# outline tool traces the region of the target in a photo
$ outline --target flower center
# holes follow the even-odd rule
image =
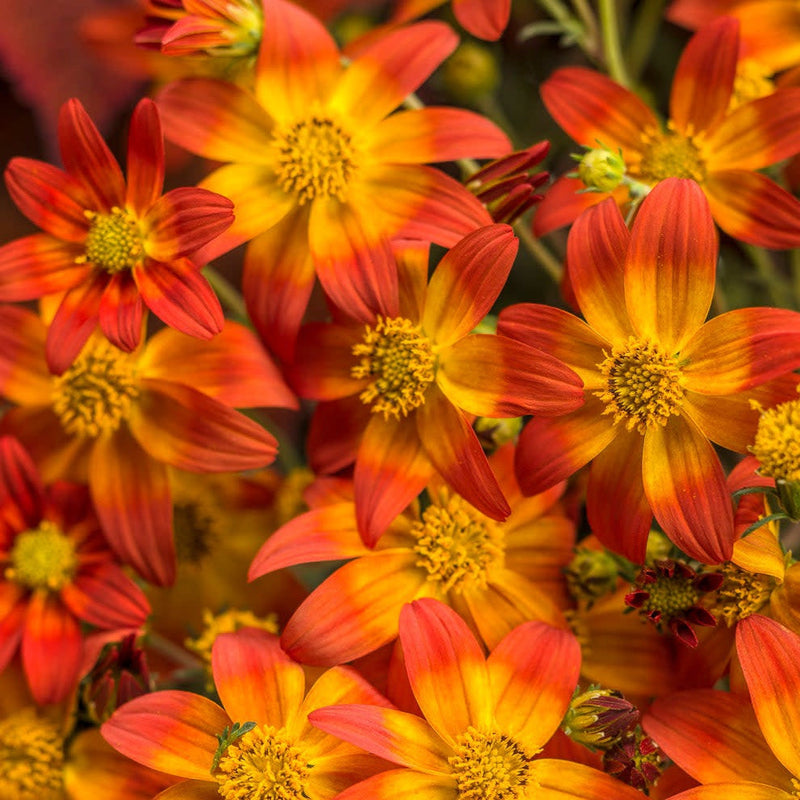
[[[757,60],[750,58],[738,60],[732,96],[728,108],[728,114],[739,106],[772,94],[775,90],[775,85],[772,79],[773,70]]]
[[[458,800],[511,800],[523,796],[529,781],[529,764],[531,757],[512,739],[496,731],[482,732],[470,726],[460,738],[455,748],[455,754],[448,759],[456,781]]]
[[[48,720],[38,716],[32,708],[25,708],[0,721],[0,797],[18,800],[61,800],[63,796],[63,771],[64,767],[63,738],[54,724]]]
[[[220,796],[226,800],[303,800],[307,797],[305,790],[311,767],[301,755],[298,749],[287,741],[283,732],[272,727],[256,726],[227,747],[214,773]]]
[[[412,525],[411,534],[417,539],[413,549],[419,557],[416,564],[428,573],[428,580],[438,582],[443,593],[455,588],[475,586],[485,589],[490,568],[502,561],[504,553],[502,532],[498,524],[481,514],[458,495],[452,495],[446,490],[442,490],[437,500],[426,508],[421,519]]]
[[[775,577],[763,574],[753,573],[743,570],[731,562],[727,562],[720,568],[724,577],[723,581],[717,592],[712,610],[715,615],[723,618],[728,626],[755,613],[767,603],[776,583]]]
[[[108,343],[100,342],[97,346],[78,357],[73,365],[62,375],[54,378],[53,409],[66,433],[84,437],[96,438],[103,434],[112,434],[129,415],[132,401],[136,399],[139,393],[132,359]]]
[[[760,416],[754,443],[750,450],[760,463],[759,473],[765,476],[794,482],[800,480],[800,400],[792,400],[763,411]]]
[[[363,342],[353,345],[352,353],[360,360],[351,370],[351,376],[356,379],[369,379],[369,384],[358,397],[366,404],[372,404],[372,413],[382,413],[386,420],[391,416],[398,419],[424,403],[426,390],[434,379],[436,360],[430,340],[426,337],[419,326],[404,317],[386,319],[379,317],[374,327],[366,326]]]
[[[279,185],[286,193],[295,195],[300,205],[320,197],[334,197],[343,202],[348,185],[356,169],[356,149],[349,134],[333,120],[322,113],[313,113],[308,117],[278,130],[273,139],[278,152],[277,176]]]
[[[136,219],[127,211],[114,206],[109,214],[100,214],[89,211],[84,212],[90,222],[90,227],[85,240],[85,255],[78,260],[89,262],[113,274],[133,267],[141,258],[144,252],[142,232]]]
[[[646,140],[640,163],[635,170],[645,183],[655,184],[669,177],[690,178],[702,184],[706,177],[705,157],[693,138],[684,136],[674,131],[645,133]]]
[[[25,531],[16,536],[10,554],[10,565],[6,571],[7,578],[32,590],[43,589],[58,591],[72,580],[75,574],[78,562],[73,542],[51,522],[46,520],[41,522],[37,529]]]
[[[594,393],[607,405],[603,414],[613,414],[615,423],[624,422],[628,430],[636,429],[643,434],[648,427],[656,424],[665,426],[671,415],[679,414],[684,395],[681,383],[681,373],[675,357],[664,352],[655,344],[631,336],[625,344],[615,346],[598,367],[607,380],[605,388]]]

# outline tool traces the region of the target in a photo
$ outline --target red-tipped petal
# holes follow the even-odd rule
[[[641,800],[641,792],[623,783],[615,777],[587,766],[558,759],[537,758],[530,763],[529,780],[533,781],[544,800],[567,798],[574,800]]]
[[[337,795],[337,800],[391,800],[398,797],[408,797],[425,798],[425,800],[453,800],[456,791],[454,779],[419,772],[406,768],[382,772],[354,785]]]
[[[128,140],[126,205],[133,211],[135,216],[141,218],[160,196],[163,188],[165,166],[163,136],[157,106],[148,98],[144,98],[137,104],[132,116]]]
[[[428,391],[424,404],[417,410],[417,426],[419,438],[431,463],[452,488],[480,511],[493,519],[504,520],[510,512],[510,507],[490,467],[476,434],[464,416],[445,396],[437,387]]]
[[[7,435],[0,437],[0,508],[12,503],[19,515],[18,523],[25,528],[34,528],[41,522],[45,496],[44,487],[37,469],[29,454],[16,438]]]
[[[349,397],[338,400],[319,403],[314,412],[309,429],[306,446],[309,456],[309,463],[315,473],[333,474],[351,465],[355,460],[365,430],[373,417],[369,407],[363,403],[356,397]]]
[[[82,640],[79,624],[57,597],[45,592],[36,592],[31,596],[25,618],[21,649],[23,666],[33,697],[39,705],[57,703],[65,699],[75,686],[81,661]]]
[[[672,178],[660,182],[644,200],[634,223],[625,262],[624,288],[628,315],[639,336],[658,342],[670,353],[679,351],[689,338],[705,322],[714,292],[717,256],[717,235],[708,205],[700,187],[692,180]]]
[[[713,447],[689,420],[683,417],[672,417],[665,427],[651,426],[645,434],[643,452],[643,482],[646,495],[656,518],[670,539],[691,557],[708,564],[716,564],[730,559],[735,539],[731,499],[725,484],[724,472]]]
[[[488,313],[503,287],[516,257],[519,244],[511,226],[498,224],[481,228],[465,236],[442,258],[430,280],[422,318],[422,326],[426,334],[442,348],[450,345],[467,335]]]
[[[726,114],[733,90],[739,47],[739,22],[729,17],[725,17],[710,24],[692,38],[685,48],[673,78],[670,100],[670,113],[671,121],[679,131],[703,132],[720,122]]]
[[[166,467],[150,459],[125,429],[120,429],[114,436],[96,439],[89,464],[89,481],[96,510],[109,543],[123,562],[131,564],[146,580],[157,585],[171,585],[175,575],[175,554],[172,526],[172,502]]]
[[[108,212],[113,206],[124,207],[126,190],[124,177],[119,165],[83,106],[78,99],[72,98],[61,107],[58,123],[58,135],[62,161],[67,173],[77,180],[91,198],[93,208]]]
[[[449,607],[437,600],[425,598],[406,605],[401,611],[399,628],[407,672],[414,694],[425,717],[437,733],[451,745],[471,726],[483,731],[490,723],[493,708],[487,669],[482,650],[464,621]]]
[[[581,651],[577,640],[571,632],[552,627],[542,622],[527,622],[517,627],[502,640],[489,656],[487,666],[495,707],[495,718],[502,732],[519,742],[530,752],[536,752],[548,740],[558,727],[565,713],[577,684],[581,662]]]
[[[113,345],[126,352],[131,352],[137,347],[141,339],[144,305],[137,286],[131,273],[123,270],[111,276],[102,294],[99,309],[99,324],[105,336]]]
[[[511,10],[511,0],[453,0],[453,11],[460,24],[473,35],[484,40],[493,41],[499,39],[508,24]]]
[[[191,387],[159,379],[147,378],[140,381],[140,395],[129,420],[131,431],[142,446],[152,458],[179,468],[196,472],[223,472],[259,468],[271,463],[277,451],[277,443],[272,435],[262,427],[239,412]]]
[[[36,299],[42,296],[68,290],[81,283],[88,277],[91,267],[85,264],[79,264],[74,260],[84,252],[81,246],[67,244],[46,234],[35,234],[8,243],[0,248],[0,302],[14,302]]]
[[[305,679],[302,667],[286,655],[275,635],[259,630],[245,628],[234,633],[225,633],[218,636],[212,648],[212,667],[216,688],[224,708],[233,721],[256,721],[259,725],[283,728],[293,722],[305,694]]]
[[[65,604],[76,617],[97,627],[105,629],[127,628],[131,629],[140,628],[144,623],[151,609],[148,600],[140,589],[116,564],[108,563],[79,573],[73,582],[62,589],[61,596]]]
[[[218,745],[217,737],[232,721],[219,705],[200,695],[182,691],[167,690],[140,696],[120,706],[102,727],[101,732],[106,741],[125,756],[154,769],[182,777],[210,782],[212,778],[210,771],[214,754]]]

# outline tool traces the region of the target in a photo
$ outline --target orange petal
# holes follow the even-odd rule
[[[538,758],[531,761],[529,767],[529,780],[534,783],[542,800],[610,800],[641,800],[641,793],[612,776],[587,766],[558,759]]]
[[[150,605],[144,593],[119,567],[116,563],[107,563],[88,570],[81,571],[71,583],[62,588],[61,597],[64,603],[76,617],[95,626],[106,629],[122,628],[133,629],[143,626],[150,611]]]
[[[779,583],[783,581],[786,570],[785,556],[778,538],[768,525],[763,525],[735,543],[731,561],[741,568],[749,572],[773,576]]]
[[[163,136],[157,106],[148,98],[143,98],[137,105],[132,115],[128,140],[126,206],[140,219],[161,195],[164,181],[165,163]]]
[[[275,456],[277,444],[273,436],[260,425],[231,408],[191,387],[162,379],[142,378],[140,382],[140,393],[137,403],[132,409],[129,421],[131,432],[151,458],[185,470],[197,472],[223,472],[259,468],[271,463]]]
[[[398,615],[403,604],[427,592],[427,574],[415,566],[416,556],[412,552],[393,550],[373,554],[348,563],[338,569],[310,594],[288,622],[281,638],[283,648],[294,657],[303,662],[330,666],[352,660],[375,650],[394,639],[397,635]]]
[[[793,800],[794,795],[777,788],[762,784],[743,782],[735,783],[721,783],[693,788],[671,796],[671,800],[728,800],[734,796],[737,800]]]
[[[137,697],[119,707],[107,722],[102,725],[101,732],[106,741],[119,752],[139,763],[157,770],[181,777],[212,782],[211,766],[218,744],[217,736],[233,722],[219,705],[200,695],[182,691],[165,690]]]
[[[495,705],[495,718],[502,732],[521,744],[530,754],[538,751],[557,729],[568,707],[578,681],[581,662],[581,651],[577,640],[571,632],[553,627],[542,622],[526,622],[509,633],[491,653],[487,661],[488,674]]]
[[[666,754],[694,778],[702,784],[743,781],[762,783],[791,790],[790,776],[775,757],[761,735],[755,715],[749,703],[743,702],[741,697],[727,692],[701,689],[674,693],[657,698],[643,719],[645,731],[655,739]]]
[[[453,0],[453,11],[459,23],[469,32],[476,37],[491,41],[499,39],[508,24],[511,10],[511,0]]]
[[[800,637],[770,618],[754,615],[741,621],[737,626],[736,636],[737,652],[760,727],[772,751],[781,763],[796,777],[800,776],[800,661]]]
[[[157,795],[153,800],[218,800],[219,796],[218,785],[216,781],[212,782],[200,780],[190,780],[188,781],[182,781],[166,789]]]
[[[643,146],[642,131],[659,129],[659,123],[651,109],[632,92],[598,72],[580,67],[567,67],[558,70],[542,84],[540,92],[543,101],[549,113],[571,138],[579,144],[591,147],[599,140],[603,146],[614,152],[621,148],[625,159],[629,160],[631,154],[638,154]]]
[[[456,795],[455,782],[453,778],[445,778],[405,768],[382,772],[356,784],[337,795],[337,800],[395,800],[399,797],[425,798],[425,800],[453,800]]]
[[[354,461],[365,430],[374,416],[368,407],[356,397],[349,397],[338,400],[319,403],[314,412],[309,429],[306,445],[310,466],[316,473],[333,474],[351,465]]]
[[[726,114],[733,90],[739,47],[739,23],[731,18],[723,18],[706,26],[690,40],[684,50],[674,75],[670,98],[670,120],[680,132],[689,131],[696,133],[708,130],[721,121]]]
[[[691,557],[707,564],[716,564],[730,559],[735,539],[732,506],[722,467],[713,447],[686,417],[672,417],[665,427],[651,426],[644,435],[643,462],[643,482],[646,495],[656,518],[669,538]]]
[[[280,729],[292,724],[305,694],[305,679],[303,668],[284,653],[276,636],[265,631],[244,628],[233,633],[223,633],[216,638],[212,650],[212,669],[216,688],[223,706],[231,720],[240,722],[253,721],[262,726],[269,726]]]
[[[562,176],[556,180],[554,184],[548,188],[543,200],[536,206],[533,221],[533,229],[534,235],[540,237],[550,232],[574,222],[584,211],[612,197],[608,193],[583,191],[586,187],[581,179]]]
[[[704,183],[704,188],[715,220],[721,229],[735,238],[754,245],[774,249],[786,249],[800,246],[800,201],[763,174],[746,170],[727,169],[710,173]]]
[[[485,731],[492,722],[492,700],[485,660],[481,648],[464,621],[450,608],[434,598],[424,598],[404,606],[400,615],[399,631],[408,677],[417,701],[424,715],[435,731],[451,745],[471,726]]]
[[[631,323],[640,337],[659,342],[668,353],[678,352],[706,319],[714,292],[717,258],[717,235],[705,197],[699,186],[692,180],[671,178],[659,183],[644,200],[634,222],[625,262],[624,282],[626,305]],[[685,213],[675,214],[675,207],[684,209]]]
[[[511,227],[507,225],[495,224],[478,229],[461,239],[440,261],[430,280],[421,323],[426,334],[440,347],[447,347],[467,335],[488,313],[501,291],[517,254],[519,243]]]

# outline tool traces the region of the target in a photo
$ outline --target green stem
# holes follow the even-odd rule
[[[630,87],[631,83],[624,60],[621,47],[619,32],[619,23],[617,13],[617,0],[599,0],[600,22],[602,31],[603,47],[606,64],[610,77],[622,86]]]
[[[800,249],[792,249],[789,254],[791,277],[792,288],[793,308],[797,309],[800,308]]]
[[[203,274],[208,280],[218,297],[222,305],[226,307],[235,320],[247,325],[250,324],[249,316],[241,293],[225,278],[211,266],[206,266],[203,270]]]
[[[780,275],[770,254],[762,248],[744,243],[744,248],[755,267],[768,293],[772,305],[779,307],[785,307],[789,296],[784,278]]]
[[[663,10],[667,0],[645,0],[636,15],[631,34],[629,38],[630,46],[627,53],[628,59],[629,74],[634,81],[638,81],[651,53],[663,20]]]
[[[589,3],[585,0],[572,0],[573,7],[581,23],[584,34],[580,45],[586,54],[593,58],[595,61],[599,60],[599,45],[598,26],[597,19]]]
[[[534,236],[530,228],[530,223],[522,219],[518,219],[514,224],[515,230],[520,240],[526,248],[552,279],[558,285],[563,277],[563,269],[560,263],[543,243],[538,238]]]

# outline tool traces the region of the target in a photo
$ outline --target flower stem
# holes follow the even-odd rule
[[[538,238],[534,236],[530,228],[530,223],[522,219],[518,219],[514,224],[514,228],[520,240],[526,248],[552,279],[558,285],[563,277],[563,268],[559,262],[545,245]]]
[[[610,77],[622,86],[630,87],[631,83],[624,60],[621,48],[617,10],[617,0],[599,0],[599,11],[602,34],[604,54]]]
[[[216,270],[210,266],[206,266],[203,270],[203,274],[208,280],[218,297],[221,303],[229,312],[235,320],[246,325],[250,324],[249,316],[241,293],[224,277]]]

